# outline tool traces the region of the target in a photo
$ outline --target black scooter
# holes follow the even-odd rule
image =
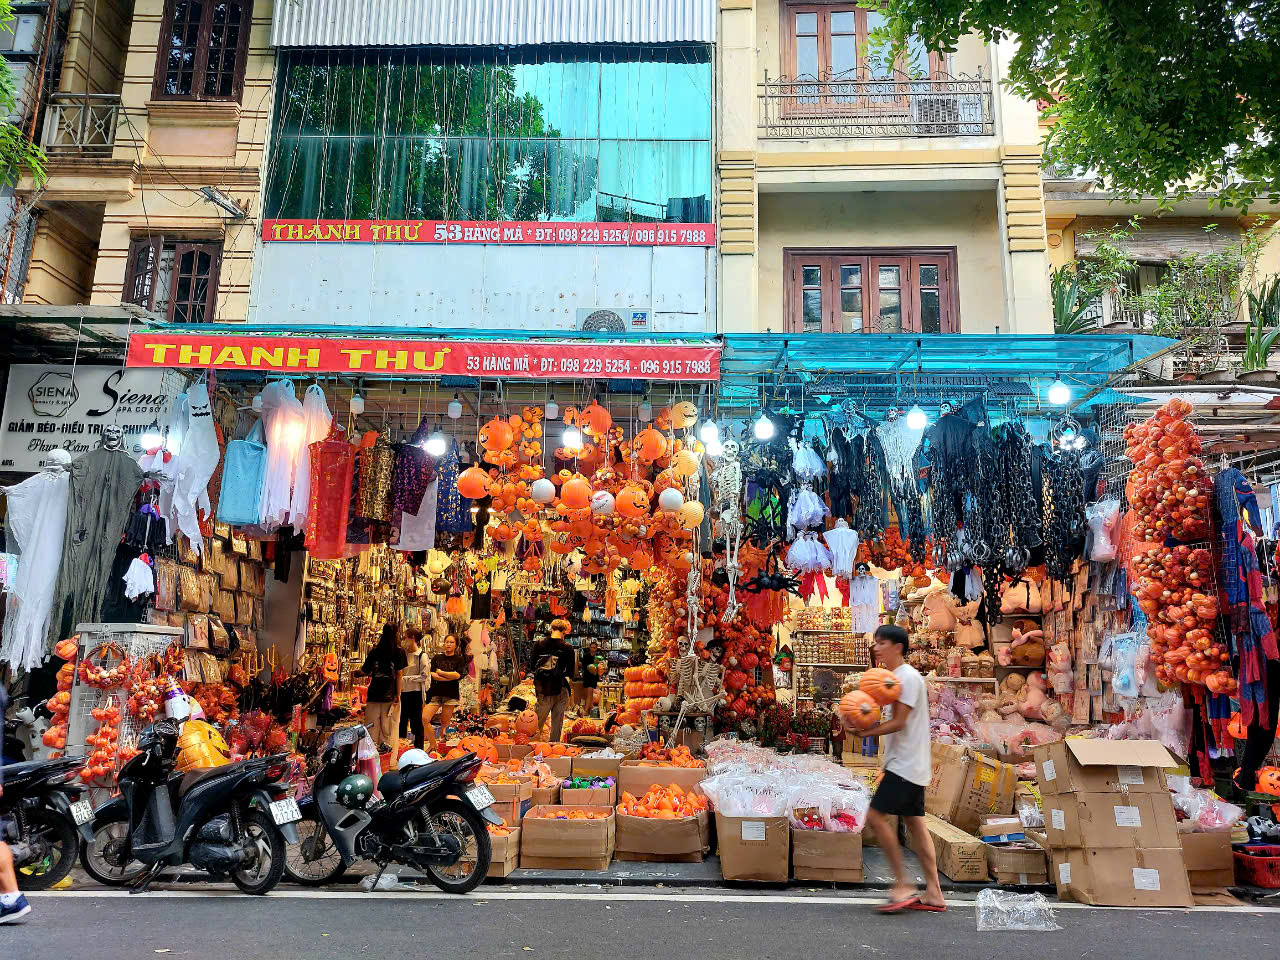
[[[0,840],[9,844],[14,858],[19,887],[23,890],[44,890],[60,882],[74,866],[80,843],[77,830],[88,840],[92,835],[88,825],[94,813],[88,800],[80,799],[86,788],[77,780],[84,758],[71,757],[51,760],[35,760],[6,764],[0,773],[3,777],[3,792],[0,796]]]
[[[483,762],[474,754],[383,774],[377,785],[383,799],[371,799],[362,807],[350,807],[339,800],[339,784],[357,771],[358,744],[368,734],[361,725],[334,732],[326,744],[310,795],[299,802],[301,844],[289,849],[285,870],[294,882],[317,887],[337,880],[354,861],[371,860],[380,866],[379,876],[393,862],[419,867],[443,891],[462,894],[473,890],[488,874],[492,845],[486,824],[502,825],[502,821],[492,809],[494,799],[485,786],[472,784]]]
[[[287,843],[299,842],[295,824],[300,817],[296,802],[287,797],[287,755],[235,762],[227,765],[181,773],[173,773],[180,729],[176,721],[164,718],[145,729],[138,742],[139,753],[124,764],[118,778],[119,794],[93,812],[92,837],[81,851],[82,865],[95,880],[113,886],[133,885],[133,893],[143,890],[164,866],[189,863],[218,877],[228,875],[245,894],[265,894],[279,882],[283,873]]]

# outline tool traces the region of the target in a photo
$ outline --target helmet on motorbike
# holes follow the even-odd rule
[[[343,806],[354,809],[362,809],[368,802],[373,792],[374,787],[373,782],[368,776],[361,774],[353,774],[341,781],[337,789],[337,799]]]
[[[402,770],[406,770],[412,767],[430,764],[432,761],[429,755],[424,751],[420,749],[411,749],[401,754],[398,760],[398,769]]]
[[[178,753],[175,771],[179,772],[216,767],[230,763],[229,748],[221,735],[213,726],[202,720],[189,720],[184,725],[177,742]]]

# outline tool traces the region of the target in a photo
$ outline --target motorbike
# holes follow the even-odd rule
[[[88,826],[94,812],[88,800],[80,798],[87,788],[77,778],[85,760],[78,756],[49,760],[35,760],[6,764],[3,769],[3,791],[0,795],[0,840],[9,844],[13,855],[19,888],[23,890],[45,890],[60,882],[74,866],[82,835],[87,839],[92,836]]]
[[[25,705],[18,707],[11,716],[4,719],[3,754],[3,764],[12,764],[39,758],[42,745],[42,736],[49,726],[50,710],[42,703],[35,708]],[[22,700],[16,702],[22,704]]]
[[[462,894],[473,890],[487,875],[491,857],[491,840],[486,824],[503,824],[492,808],[494,799],[486,787],[473,782],[483,762],[473,752],[452,760],[409,766],[383,774],[377,784],[382,799],[374,798],[372,780],[358,772],[359,746],[369,735],[363,726],[355,726],[334,732],[325,745],[310,795],[299,801],[301,843],[289,849],[285,870],[292,881],[312,887],[334,882],[355,862],[366,859],[379,865],[378,878],[391,862],[419,867],[443,891]],[[376,756],[376,748],[370,747],[369,755]]]
[[[125,763],[118,774],[119,793],[94,811],[90,838],[81,849],[81,863],[92,878],[108,886],[132,886],[132,892],[143,891],[163,867],[189,863],[219,878],[227,876],[246,894],[262,895],[274,888],[283,875],[287,843],[299,842],[295,824],[301,818],[296,802],[287,795],[288,756],[284,754],[180,772],[174,770],[180,728],[176,720],[161,719],[145,729],[137,742],[138,753]]]

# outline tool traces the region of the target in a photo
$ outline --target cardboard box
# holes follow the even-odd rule
[[[1170,795],[1138,794],[1126,795],[1112,792],[1051,795],[1045,797],[1045,833],[1050,847],[1086,847],[1171,848],[1179,845],[1176,820]]]
[[[532,805],[533,786],[531,778],[521,777],[518,784],[484,784],[495,799],[494,810],[507,826],[518,826],[524,816]]]
[[[1035,844],[995,845],[988,843],[986,853],[989,872],[994,880],[1000,885],[1041,885],[1048,882],[1048,862],[1046,852]]]
[[[1017,775],[1014,766],[956,745],[934,743],[932,747],[933,775],[930,783],[926,788],[926,812],[953,824],[970,833],[977,833],[984,816],[1012,814],[1017,784]]]
[[[515,827],[508,836],[500,836],[490,835],[492,853],[490,866],[487,876],[493,878],[499,878],[506,877],[517,868],[520,850],[520,827]]]
[[[785,817],[763,818],[729,817],[716,812],[715,819],[722,876],[726,880],[786,883],[790,875],[790,823]]]
[[[560,869],[605,870],[611,860],[615,844],[615,818],[612,807],[584,808],[609,813],[607,819],[589,820],[572,820],[548,818],[540,814],[585,809],[581,807],[566,807],[557,805],[535,807],[530,812],[540,816],[526,816],[521,828],[520,867],[530,869]]]
[[[967,777],[969,761],[969,750],[960,744],[931,743],[932,779],[926,788],[925,803],[927,813],[949,820],[957,802]]]
[[[528,755],[532,750],[531,746],[527,744],[495,744],[498,760],[505,761],[512,759],[521,759]]]
[[[577,789],[566,788],[562,785],[560,789],[560,805],[569,806],[617,806],[617,794],[616,787],[612,786],[603,788]]]
[[[1234,863],[1232,853],[1230,832],[1210,833],[1181,833],[1179,837],[1190,886],[1195,894],[1215,892],[1234,885]]]
[[[532,792],[531,806],[536,806],[555,805],[559,803],[560,787],[558,783],[552,786],[544,788],[535,786]]]
[[[555,775],[562,780],[570,777],[572,773],[574,758],[568,757],[557,757],[553,758],[546,758],[542,762],[546,764]]]
[[[870,847],[879,847],[880,845],[876,832],[867,825],[862,833],[864,845]],[[886,817],[895,836],[899,836],[899,818],[895,815],[888,815]]]
[[[854,833],[805,830],[793,830],[791,834],[792,842],[792,875],[794,879],[814,881],[860,883],[863,879],[862,854],[862,835]]]
[[[1059,899],[1094,905],[1153,907],[1189,907],[1193,905],[1192,894],[1180,847],[1142,849],[1108,848],[1063,849],[1054,854],[1054,878]]]
[[[1034,752],[1040,791],[1047,805],[1049,796],[1078,792],[1095,793],[1118,792],[1133,794],[1167,794],[1167,788],[1164,769],[1175,766],[1177,762],[1159,741],[1118,741],[1094,739],[1069,739],[1038,747]]]
[[[641,797],[654,785],[667,786],[675,783],[687,792],[695,789],[707,775],[705,768],[685,768],[673,766],[643,766],[644,761],[624,760],[620,764],[617,776],[617,785],[619,796],[623,793],[628,793],[637,798]]]
[[[618,758],[575,757],[572,763],[571,774],[566,776],[579,777],[617,777],[622,760]]]
[[[988,879],[986,845],[979,839],[963,830],[932,815],[925,815],[926,828],[933,840],[939,872],[956,882],[982,882]]]
[[[617,814],[615,859],[622,861],[683,862],[700,862],[710,851],[710,818],[704,810],[693,817],[666,820]]]

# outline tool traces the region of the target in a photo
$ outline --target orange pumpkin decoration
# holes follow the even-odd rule
[[[462,472],[458,477],[457,486],[460,495],[469,499],[477,499],[485,497],[489,494],[492,482],[489,474],[478,466],[472,466]]]
[[[880,706],[868,693],[858,690],[844,695],[839,702],[838,708],[842,721],[847,728],[858,730],[866,730],[875,726],[880,721]]]
[[[593,401],[590,405],[581,411],[578,418],[579,424],[584,433],[593,437],[603,437],[612,426],[613,421],[609,412],[597,402]]]
[[[1270,766],[1259,769],[1256,776],[1255,787],[1256,792],[1280,797],[1280,767]]]
[[[644,488],[638,483],[633,482],[625,485],[618,494],[615,501],[615,510],[623,516],[632,519],[638,519],[648,513],[650,504],[649,497]]]
[[[887,705],[897,700],[901,692],[901,682],[893,672],[883,668],[873,668],[863,673],[859,683],[859,691],[868,695],[879,705]]]
[[[509,421],[496,417],[481,427],[479,438],[481,445],[488,451],[492,453],[500,453],[509,449],[514,443],[514,432]]]
[[[561,488],[561,500],[565,506],[574,509],[589,508],[592,489],[590,482],[585,476],[575,473],[569,478],[565,480]]]
[[[522,734],[526,736],[532,736],[537,730],[539,725],[536,712],[531,709],[526,709],[519,714],[516,718],[515,727],[517,734]]]
[[[1243,740],[1247,738],[1247,731],[1241,715],[1238,711],[1233,713],[1229,721],[1228,728],[1229,735],[1234,739],[1239,740]]]
[[[668,448],[667,438],[659,431],[651,426],[637,434],[635,439],[634,448],[637,456],[643,463],[652,463],[666,455]]]

